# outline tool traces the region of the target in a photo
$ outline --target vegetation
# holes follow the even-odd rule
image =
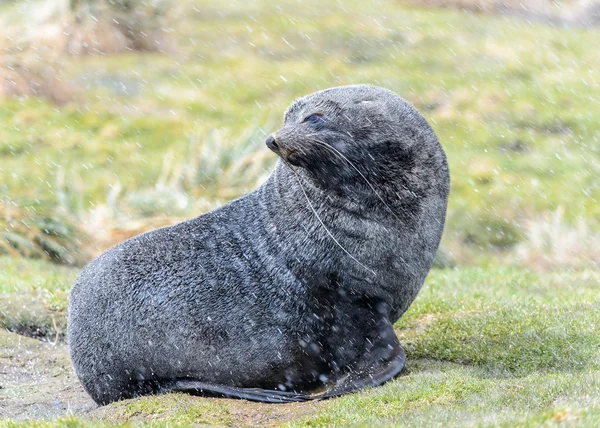
[[[410,8],[392,0],[333,3],[285,0],[276,7],[265,0],[218,5],[202,0],[172,3],[79,1],[65,2],[66,12],[41,14],[51,2],[0,2],[0,240],[0,416],[0,426],[107,426],[143,423],[165,426],[197,424],[318,426],[361,425],[490,425],[525,426],[567,423],[597,426],[600,418],[599,318],[600,206],[600,58],[592,47],[600,45],[600,32],[445,10]],[[264,147],[264,138],[280,126],[282,112],[295,97],[330,86],[363,82],[392,88],[418,107],[430,121],[446,150],[452,174],[452,193],[438,265],[447,269],[433,270],[415,304],[395,327],[408,355],[408,368],[400,378],[382,387],[326,402],[276,406],[177,395],[139,398],[96,409],[78,384],[69,363],[65,343],[67,294],[83,263],[110,246],[130,236],[200,214],[253,189],[269,175],[276,157]],[[112,41],[92,39],[103,24],[122,32]],[[151,48],[135,45],[138,36],[161,41]],[[92,8],[99,24],[89,22]],[[138,17],[144,10],[157,19]]]
[[[233,400],[206,399],[179,394],[130,400],[95,409],[73,376],[63,343],[44,343],[12,333],[0,333],[0,362],[5,359],[24,362],[36,355],[36,382],[21,374],[0,373],[0,405],[12,412],[13,417],[29,409],[28,403],[36,403],[39,417],[45,416],[45,422],[35,422],[40,426],[87,426],[91,422],[104,426],[143,422],[166,426],[200,423],[220,425],[241,425],[338,426],[352,424],[371,426],[387,425],[466,426],[496,425],[523,426],[569,422],[593,426],[600,420],[600,367],[598,356],[600,345],[600,314],[597,309],[600,298],[600,272],[590,270],[568,273],[537,274],[513,268],[470,268],[454,270],[433,270],[415,303],[397,325],[397,332],[407,352],[408,367],[399,378],[381,387],[333,400],[305,404],[283,405],[264,405]],[[47,324],[38,314],[40,305],[48,313],[63,319],[67,290],[77,271],[43,262],[21,261],[0,257],[2,293],[18,303],[38,301],[39,305],[22,307],[23,317],[45,329]],[[56,410],[57,401],[75,409],[75,414],[64,419],[52,419],[47,416],[66,414]],[[0,426],[21,426],[15,421],[5,421]],[[21,353],[7,343],[20,343]],[[54,342],[56,333],[50,332],[47,338]],[[0,313],[6,313],[5,306],[0,302]]]
[[[172,48],[168,35],[169,31],[165,26],[165,19],[170,6],[168,0],[150,0],[146,1],[126,0],[69,0],[69,12],[67,28],[66,49],[68,53],[77,55],[86,54],[109,54],[133,50],[144,51],[160,51],[165,52]]]
[[[368,2],[351,2],[343,9],[306,0],[300,11],[292,1],[274,9],[255,3],[212,9],[200,2],[181,4],[173,10],[178,49],[176,55],[130,53],[112,56],[62,57],[65,80],[78,83],[81,93],[78,100],[59,108],[38,99],[5,99],[2,104],[0,192],[12,205],[27,206],[33,198],[40,200],[50,213],[58,207],[82,223],[101,207],[130,202],[124,216],[138,222],[149,216],[155,218],[192,216],[241,194],[256,184],[256,169],[221,175],[232,163],[231,157],[265,169],[264,177],[276,158],[264,148],[263,137],[277,128],[284,108],[297,96],[332,85],[368,82],[383,85],[403,95],[426,115],[446,148],[452,172],[452,195],[443,247],[461,264],[519,263],[516,247],[530,236],[528,227],[563,207],[562,229],[581,219],[592,234],[598,232],[599,192],[598,55],[586,47],[598,44],[598,33],[590,30],[562,29],[454,12],[409,9],[387,2],[385,17],[373,12]],[[172,203],[155,203],[162,198],[158,184],[167,161],[170,175],[190,202],[171,213]],[[205,168],[212,170],[213,179],[199,183]],[[115,243],[90,241],[87,246],[104,248]],[[212,154],[204,143],[212,140],[214,148],[228,148]],[[242,151],[228,150],[239,143],[248,148]],[[117,227],[125,227],[123,221],[109,221]]]

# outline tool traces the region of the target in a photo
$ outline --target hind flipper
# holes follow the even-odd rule
[[[309,401],[311,397],[301,394],[290,392],[257,388],[245,388],[223,385],[214,385],[191,379],[182,379],[170,381],[161,386],[161,392],[183,392],[194,395],[210,397],[216,397],[233,398],[266,403],[287,403]]]
[[[312,396],[311,399],[324,399],[338,396],[354,392],[366,387],[372,387],[380,385],[397,376],[404,369],[406,358],[405,353],[399,342],[392,325],[387,319],[383,319],[378,324],[377,332],[370,337],[370,343],[362,360],[351,367],[349,373],[339,379],[325,392],[321,394]]]

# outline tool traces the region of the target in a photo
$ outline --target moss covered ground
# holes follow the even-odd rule
[[[514,268],[474,268],[433,270],[417,300],[395,327],[407,353],[408,363],[403,375],[383,386],[329,401],[291,405],[265,405],[233,400],[197,398],[181,394],[139,398],[96,408],[78,383],[69,364],[65,343],[50,330],[45,342],[15,334],[21,322],[38,324],[41,330],[52,329],[47,320],[53,316],[63,325],[66,295],[61,291],[78,271],[44,262],[19,261],[0,257],[3,287],[16,302],[21,302],[19,319],[15,319],[12,310],[1,305],[2,322],[8,330],[0,333],[0,408],[4,414],[0,426],[86,426],[92,422],[100,426],[148,423],[158,426],[174,426],[196,424],[233,425],[340,426],[344,425],[473,426],[489,425],[528,426],[566,422],[595,426],[600,420],[600,311],[600,272],[590,270],[568,273],[537,274]],[[49,316],[39,317],[39,305]]]

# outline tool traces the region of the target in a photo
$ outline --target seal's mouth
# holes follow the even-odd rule
[[[297,150],[289,150],[285,156],[282,155],[282,159],[283,158],[291,164],[295,166],[300,166],[300,155]]]

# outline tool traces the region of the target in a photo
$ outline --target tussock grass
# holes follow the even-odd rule
[[[42,203],[31,203],[25,206],[19,206],[9,199],[4,199],[0,205],[0,254],[8,254],[14,256],[22,256],[34,258],[44,258],[61,263],[73,265],[81,264],[88,259],[82,249],[81,240],[83,235],[73,223],[69,216],[54,209],[49,209]]]
[[[561,207],[555,211],[525,222],[525,231],[526,239],[517,246],[518,261],[520,265],[540,270],[549,270],[595,268],[600,267],[600,236],[594,232],[584,218],[577,219],[574,226],[564,222],[565,208]]]
[[[15,97],[37,97],[48,100],[57,105],[62,105],[74,100],[78,94],[78,86],[65,78],[60,61],[52,50],[46,47],[35,49],[28,47],[11,46],[12,43],[0,42],[0,98]]]
[[[169,36],[171,31],[167,26],[166,17],[173,3],[167,0],[152,0],[148,1],[124,0],[111,1],[105,0],[69,0],[69,14],[66,20],[65,31],[65,51],[72,55],[97,55],[112,54],[130,51],[157,51],[166,53],[174,50],[173,38]]]
[[[510,0],[402,0],[407,4],[438,8],[449,8],[478,13],[507,15],[564,27],[595,27],[600,25],[600,3],[596,0],[574,0],[564,1],[542,0],[528,0],[524,1]]]
[[[261,145],[265,135],[262,130],[252,127],[237,136],[233,136],[221,130],[216,130],[202,136],[192,132],[189,138],[189,143],[184,156],[178,156],[171,152],[164,157],[159,175],[153,185],[128,190],[118,181],[112,185],[104,204],[96,204],[92,209],[78,212],[78,223],[89,237],[90,252],[95,254],[123,240],[148,230],[176,223],[199,213],[208,211],[258,186],[267,178],[274,163],[273,155],[266,151],[261,155],[256,153],[258,145]]]
[[[1,33],[18,46],[30,46],[36,49],[44,47],[52,50],[58,54],[83,55],[103,55],[134,51],[159,51],[164,53],[174,50],[173,38],[169,35],[172,31],[167,25],[167,18],[174,5],[170,0],[150,0],[146,1],[124,0],[34,0],[29,2],[16,2],[2,5],[3,15],[0,19],[2,26]]]
[[[35,0],[31,2],[18,2],[0,6],[0,97],[35,97],[44,98],[55,104],[60,105],[76,100],[80,89],[76,82],[67,78],[64,68],[64,55],[104,55],[135,51],[156,51],[164,53],[175,51],[170,29],[166,25],[166,18],[172,4],[167,0],[138,1],[80,0]]]

